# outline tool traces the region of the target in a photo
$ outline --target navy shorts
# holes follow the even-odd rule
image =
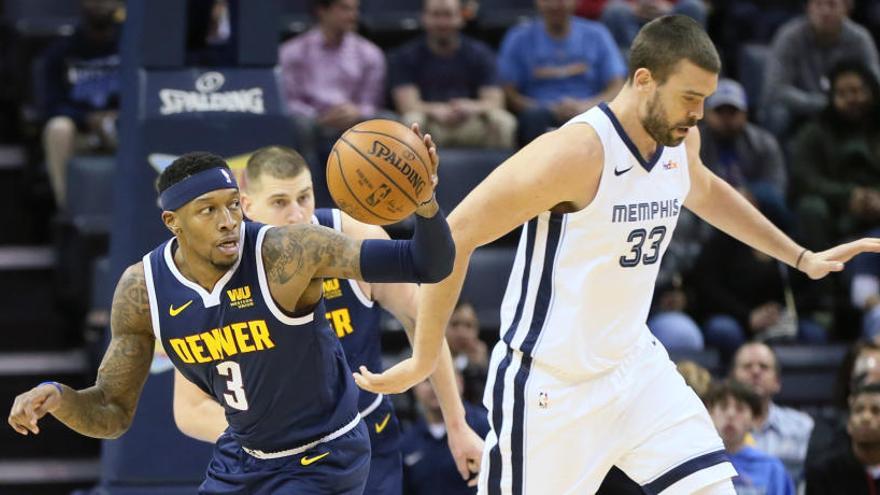
[[[324,495],[328,494],[359,495],[363,493],[370,470],[371,451],[369,437],[365,424],[362,420],[355,428],[336,439],[318,445],[305,453],[274,459],[258,459],[245,452],[228,432],[221,436],[214,448],[213,457],[208,467],[205,480],[199,488],[199,494],[206,495]]]
[[[364,418],[364,422],[369,430],[372,452],[370,472],[364,495],[402,495],[402,457],[400,451],[400,426],[392,405],[390,399],[386,396],[377,408]]]

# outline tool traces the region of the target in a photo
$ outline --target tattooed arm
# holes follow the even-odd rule
[[[39,385],[15,399],[8,421],[12,428],[23,435],[39,433],[38,422],[47,412],[78,433],[97,438],[117,438],[127,430],[131,423],[141,391],[146,380],[153,354],[154,340],[151,326],[150,311],[142,263],[128,267],[117,285],[111,309],[111,326],[112,338],[99,369],[95,386],[80,390],[75,390],[64,385],[48,384]]]

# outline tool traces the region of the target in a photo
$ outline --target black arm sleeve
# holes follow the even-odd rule
[[[416,216],[416,225],[413,237],[409,240],[378,240],[372,239],[363,241],[360,254],[360,267],[364,282],[411,282],[436,283],[447,277],[452,271],[455,255],[455,247],[450,230],[442,211],[438,211],[432,218]]]

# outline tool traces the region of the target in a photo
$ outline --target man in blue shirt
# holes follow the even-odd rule
[[[759,397],[744,385],[734,381],[726,381],[714,385],[706,395],[705,401],[713,421],[723,441],[728,455],[738,474],[733,480],[734,486],[738,494],[759,495],[795,495],[794,486],[781,461],[777,458],[746,445],[745,439],[754,421],[761,411],[761,405]]]
[[[576,0],[536,0],[539,18],[511,29],[503,40],[499,57],[499,76],[511,108],[519,117],[519,139],[524,145],[550,128],[558,126],[602,101],[610,100],[622,86],[626,71],[624,60],[606,27],[599,23],[573,17]]]
[[[497,80],[495,55],[486,44],[460,33],[464,23],[460,0],[425,0],[422,18],[425,35],[404,45],[392,54],[389,61],[389,80],[396,109],[403,117],[404,122],[417,122],[440,146],[454,146],[508,148],[513,147],[516,119],[504,107],[504,94]]]

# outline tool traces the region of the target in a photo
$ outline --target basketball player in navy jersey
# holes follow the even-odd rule
[[[610,103],[602,104],[578,116],[559,129],[539,137],[493,171],[449,216],[457,251],[454,273],[440,284],[421,288],[413,357],[376,376],[364,368],[355,378],[366,389],[390,394],[408,388],[433,371],[446,325],[460,291],[472,251],[525,223],[501,312],[501,338],[493,351],[484,397],[492,428],[486,439],[478,493],[494,495],[594,493],[613,464],[650,494],[734,495],[731,477],[736,475],[703,404],[685,382],[645,324],[659,267],[682,207],[689,209],[718,229],[816,279],[842,270],[845,262],[863,251],[880,251],[880,239],[863,239],[813,253],[787,237],[730,186],[707,169],[700,160],[700,136],[695,124],[702,118],[705,99],[716,90],[721,61],[712,42],[699,25],[687,17],[667,15],[644,25],[631,46],[627,83]]]
[[[207,494],[362,494],[369,473],[370,447],[367,429],[358,411],[358,394],[338,338],[328,326],[322,301],[323,278],[340,278],[382,282],[437,282],[450,273],[454,251],[447,224],[434,199],[418,207],[414,237],[406,241],[371,240],[357,241],[324,227],[309,224],[274,227],[243,221],[237,184],[223,158],[206,153],[189,153],[177,159],[158,178],[162,219],[174,236],[126,270],[117,285],[111,310],[111,339],[94,386],[79,391],[55,382],[43,383],[15,398],[8,421],[19,434],[39,433],[38,420],[48,412],[81,435],[112,439],[124,433],[130,424],[148,372],[157,338],[180,373],[223,405],[230,429],[218,440],[200,492]],[[437,153],[428,135],[423,139],[435,164]]]
[[[249,158],[241,187],[242,210],[248,219],[271,225],[317,223],[357,239],[377,238],[388,239],[382,227],[361,223],[337,209],[315,209],[311,173],[303,157],[292,149],[273,146],[258,150]],[[328,277],[323,284],[327,320],[342,344],[350,369],[356,369],[362,365],[381,369],[380,307],[375,302],[388,310],[400,321],[412,341],[416,310],[416,286],[412,284],[375,284]],[[388,397],[360,390],[358,408],[369,429],[372,453],[369,479],[364,493],[370,495],[400,495],[402,488],[402,461],[399,448],[400,434],[398,422]],[[478,470],[483,444],[482,439],[465,423],[464,408],[458,391],[450,353],[445,349],[432,379],[444,415],[449,445],[463,478]],[[212,396],[207,394],[176,370],[174,396],[174,418],[181,431],[194,438],[213,443],[221,436],[228,426],[223,409]]]

